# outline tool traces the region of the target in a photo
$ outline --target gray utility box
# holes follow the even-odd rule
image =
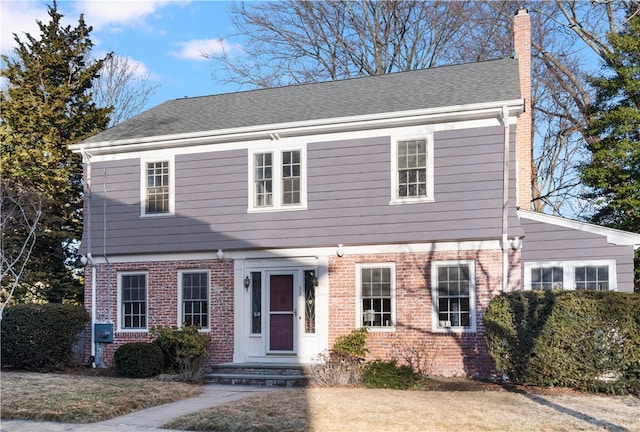
[[[94,323],[95,338],[95,342],[100,343],[112,343],[114,340],[113,323]]]

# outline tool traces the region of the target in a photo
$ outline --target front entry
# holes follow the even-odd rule
[[[268,315],[269,339],[269,351],[274,352],[295,352],[294,341],[294,328],[296,320],[296,303],[294,295],[294,274],[269,274],[269,311]]]

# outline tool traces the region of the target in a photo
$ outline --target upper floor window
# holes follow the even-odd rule
[[[462,261],[437,261],[432,264],[432,300],[434,308],[433,315],[433,330],[452,330],[475,331],[476,326],[475,317],[475,262],[470,260]]]
[[[147,273],[132,273],[130,274],[121,274],[119,280],[120,284],[119,291],[119,307],[120,311],[119,318],[120,329],[127,330],[132,329],[145,330],[147,327]]]
[[[524,288],[534,290],[590,290],[605,291],[615,289],[616,283],[615,260],[595,260],[591,261],[571,261],[549,262],[524,262]]]
[[[357,278],[358,302],[357,313],[359,322],[357,326],[365,326],[371,328],[393,328],[395,325],[395,267],[393,263],[374,263],[370,264],[358,264],[357,269]]]
[[[209,271],[182,271],[180,274],[180,284],[179,289],[181,308],[180,324],[194,326],[201,328],[209,328]]]
[[[392,204],[433,201],[433,151],[432,136],[397,140],[392,146]]]
[[[143,161],[141,185],[142,203],[142,214],[146,216],[157,215],[165,215],[173,213],[173,169],[171,160],[155,160],[153,161]]]
[[[306,208],[305,153],[304,149],[287,149],[279,151],[257,152],[250,155],[251,165],[251,183],[249,211],[258,211],[300,209]]]

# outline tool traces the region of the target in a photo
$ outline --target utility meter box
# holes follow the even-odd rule
[[[95,338],[95,342],[100,343],[112,343],[114,340],[113,323],[95,323],[94,326]]]

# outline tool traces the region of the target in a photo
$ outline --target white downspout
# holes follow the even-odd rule
[[[504,144],[503,167],[503,192],[502,215],[502,239],[501,243],[502,247],[502,290],[505,294],[508,290],[509,253],[509,246],[507,241],[508,233],[508,215],[509,193],[509,122],[508,109],[506,105],[503,105],[501,112],[501,117],[504,127]]]
[[[91,169],[90,156],[82,147],[81,152],[86,170],[86,175],[84,191],[86,204],[85,225],[87,232],[87,261],[91,266],[92,270],[91,277],[91,349],[92,368],[96,368],[95,359],[96,353],[95,326],[97,310],[96,303],[97,293],[97,280],[96,282],[97,272],[96,265],[92,255],[92,244],[91,240],[92,236],[91,227]]]

